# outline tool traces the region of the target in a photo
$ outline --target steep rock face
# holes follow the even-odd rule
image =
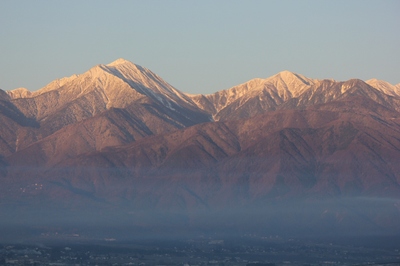
[[[16,151],[17,132],[21,126],[17,122],[13,117],[15,114],[13,109],[9,108],[8,104],[0,101],[0,121],[1,125],[0,132],[0,156],[2,155],[4,156],[9,155]],[[5,113],[9,115],[5,115]]]
[[[34,128],[38,126],[35,121],[24,116],[16,106],[11,102],[11,98],[4,91],[0,90],[0,125],[1,123],[0,132],[0,156],[6,156],[11,154],[18,150],[20,143],[25,131],[25,128]]]

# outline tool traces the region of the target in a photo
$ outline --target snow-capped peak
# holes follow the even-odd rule
[[[274,86],[278,93],[282,97],[286,100],[292,97],[297,97],[311,86],[317,81],[306,77],[302,75],[298,74],[285,70],[271,77],[266,79],[266,81]]]
[[[273,76],[281,76],[283,78],[294,78],[292,77],[296,76],[296,74],[292,72],[287,70],[284,70],[280,72]]]
[[[284,70],[273,76],[270,78],[273,79],[279,78],[281,79],[286,83],[300,82],[306,84],[306,85],[310,85],[310,83],[313,83],[313,80],[302,75],[292,72],[285,70]]]
[[[193,105],[190,99],[184,94],[176,89],[166,82],[160,77],[148,69],[139,65],[137,65],[127,60],[121,58],[107,65],[100,65],[100,68],[124,81],[137,91],[150,97],[166,105],[170,104],[164,100],[168,100],[176,103]]]
[[[115,66],[128,63],[132,64],[131,62],[122,58],[120,58],[106,65],[109,66]]]

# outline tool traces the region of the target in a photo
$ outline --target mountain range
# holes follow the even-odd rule
[[[298,226],[304,233],[311,229],[336,232],[400,232],[400,96],[400,84],[392,85],[384,81],[373,79],[366,81],[355,79],[341,82],[329,79],[316,80],[286,70],[266,79],[257,78],[229,89],[206,95],[190,95],[176,89],[150,70],[122,59],[106,65],[98,65],[82,74],[56,80],[34,93],[22,88],[10,91],[0,91],[0,213],[10,223],[32,218],[27,210],[42,210],[43,217],[51,217],[47,210],[54,209],[76,212],[90,209],[89,213],[116,213],[134,225],[158,223],[155,218],[143,218],[143,212],[162,213],[177,214],[185,225],[203,225],[212,219],[226,225],[228,217],[231,224],[251,224],[251,228],[266,228],[270,230],[285,230]]]

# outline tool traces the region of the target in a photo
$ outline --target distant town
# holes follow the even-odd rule
[[[55,242],[51,244],[6,244],[0,245],[0,265],[55,265],[59,266],[68,265],[208,265],[281,266],[296,265],[300,266],[327,265],[400,265],[400,249],[393,247],[370,247],[351,244],[341,244],[325,242],[308,241],[291,239],[283,239],[278,236],[259,237],[251,236],[244,236],[239,239],[217,239],[206,237],[187,240],[165,241],[150,241],[120,242],[115,239],[107,239],[92,241],[72,241],[72,237],[79,240],[79,236],[65,236],[65,242]]]

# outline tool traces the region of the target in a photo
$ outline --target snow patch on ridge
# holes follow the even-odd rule
[[[19,88],[9,91],[5,92],[10,96],[11,99],[26,98],[30,97],[32,93],[26,88],[21,88],[23,87]]]
[[[382,80],[374,79],[376,78],[365,81],[367,84],[373,87],[379,91],[391,96],[400,96],[400,84],[396,85],[393,85],[388,82]]]
[[[212,102],[215,102],[216,113],[217,113],[233,103],[237,101],[239,108],[249,100],[254,97],[259,97],[261,102],[265,97],[269,97],[276,102],[285,101],[293,97],[297,97],[317,82],[319,80],[314,80],[298,74],[293,73],[289,71],[283,71],[273,76],[265,79],[257,78],[251,80],[245,83],[238,85],[227,90],[220,91],[213,94],[205,95],[206,98]],[[196,102],[199,107],[200,105],[198,96],[191,96],[193,100],[197,98]]]

